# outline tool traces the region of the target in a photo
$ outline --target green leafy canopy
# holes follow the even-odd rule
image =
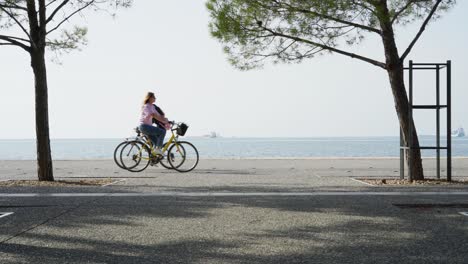
[[[54,52],[56,58],[63,53],[67,53],[73,50],[78,50],[83,46],[87,44],[86,36],[88,31],[87,27],[77,25],[73,24],[73,16],[83,16],[86,10],[97,11],[103,11],[113,16],[119,8],[126,8],[131,6],[133,0],[0,0],[0,45],[18,46],[29,52],[34,47],[38,45],[43,45],[50,50]],[[40,34],[44,41],[36,40],[31,34],[33,28],[39,28]]]
[[[211,34],[222,43],[231,63],[241,69],[249,69],[262,66],[268,59],[275,63],[282,62],[299,62],[304,59],[326,52],[336,52],[358,58],[362,56],[344,51],[341,46],[352,45],[358,45],[364,39],[367,34],[377,34],[382,35],[382,30],[392,29],[396,25],[404,25],[425,19],[430,15],[430,20],[436,19],[443,11],[447,10],[455,4],[455,0],[305,0],[208,0],[206,6],[211,16],[209,27]],[[378,62],[362,57],[363,60],[381,66]],[[438,11],[434,14],[430,14],[435,6]]]

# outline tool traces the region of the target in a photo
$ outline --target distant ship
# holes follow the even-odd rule
[[[211,138],[215,138],[219,137],[219,134],[213,131],[212,131],[209,136]]]
[[[465,136],[465,132],[463,128],[461,127],[459,127],[459,128],[453,131],[452,132],[452,137],[463,137]]]
[[[211,133],[207,135],[203,135],[203,137],[214,138],[220,137],[220,134],[216,132],[212,131],[213,132],[209,132]]]

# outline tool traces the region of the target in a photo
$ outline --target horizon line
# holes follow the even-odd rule
[[[256,138],[260,139],[269,138],[279,138],[277,139],[292,138],[300,139],[309,138],[363,138],[369,137],[367,138],[388,137],[399,137],[399,135],[364,135],[360,136],[354,135],[342,136],[220,136],[212,139],[220,138],[225,139],[238,138],[242,139],[249,138],[255,139]],[[119,139],[132,138],[133,136],[129,137],[51,137],[50,140],[71,140],[92,139]],[[0,140],[36,140],[36,138],[0,138]],[[192,136],[185,136],[181,138],[211,138],[204,135],[196,135]],[[417,135],[420,136],[437,136],[435,135],[427,134]],[[441,139],[448,136],[444,134],[445,135],[440,135]]]

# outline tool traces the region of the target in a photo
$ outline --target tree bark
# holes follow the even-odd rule
[[[404,63],[400,59],[395,40],[394,35],[393,27],[389,18],[389,13],[386,5],[386,1],[382,1],[380,12],[382,12],[382,18],[380,22],[382,31],[382,37],[386,60],[386,68],[389,78],[394,99],[395,106],[399,121],[400,127],[405,145],[411,147],[411,150],[406,150],[407,163],[410,170],[411,180],[423,180],[424,178],[419,140],[413,118],[409,116],[409,101],[404,82]],[[412,146],[408,145],[410,134],[410,127],[411,125],[412,137]]]
[[[403,65],[401,64],[395,69],[391,68],[387,70],[395,103],[395,106],[399,120],[400,127],[405,145],[409,147],[410,126],[412,126],[412,146],[411,150],[406,150],[406,154],[407,162],[411,178],[409,180],[423,180],[424,176],[421,155],[419,140],[414,121],[409,115],[409,102],[406,91],[404,81],[404,72]]]
[[[31,57],[31,66],[33,70],[35,79],[35,103],[36,125],[36,137],[37,157],[38,177],[39,181],[54,181],[50,146],[48,110],[48,97],[47,76],[45,58],[46,36],[46,6],[44,0],[38,0],[39,10],[36,9],[36,0],[27,0],[26,3],[29,23],[31,43],[30,55]]]
[[[49,130],[48,107],[48,93],[47,80],[46,67],[44,55],[44,50],[33,49],[31,53],[31,66],[33,70],[35,79],[35,103],[36,125],[37,162],[38,176],[39,181],[54,181],[50,144]]]

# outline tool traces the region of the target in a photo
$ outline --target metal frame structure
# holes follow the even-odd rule
[[[445,63],[414,63],[410,59],[409,66],[404,70],[409,70],[409,120],[413,120],[413,109],[432,109],[436,110],[436,146],[419,146],[419,150],[428,149],[436,150],[437,154],[437,178],[440,179],[440,150],[447,150],[447,181],[451,181],[452,175],[452,157],[451,134],[451,61],[449,60]],[[436,70],[436,105],[413,105],[413,70]],[[408,133],[409,135],[407,146],[404,146],[403,134],[400,128],[400,178],[404,179],[405,150],[416,149],[413,145],[413,126],[410,124]],[[440,110],[445,108],[447,112],[447,146],[440,146]],[[440,71],[446,67],[447,81],[447,101],[446,105],[440,105]],[[408,163],[408,179],[413,180],[413,176],[411,173],[411,163]]]

